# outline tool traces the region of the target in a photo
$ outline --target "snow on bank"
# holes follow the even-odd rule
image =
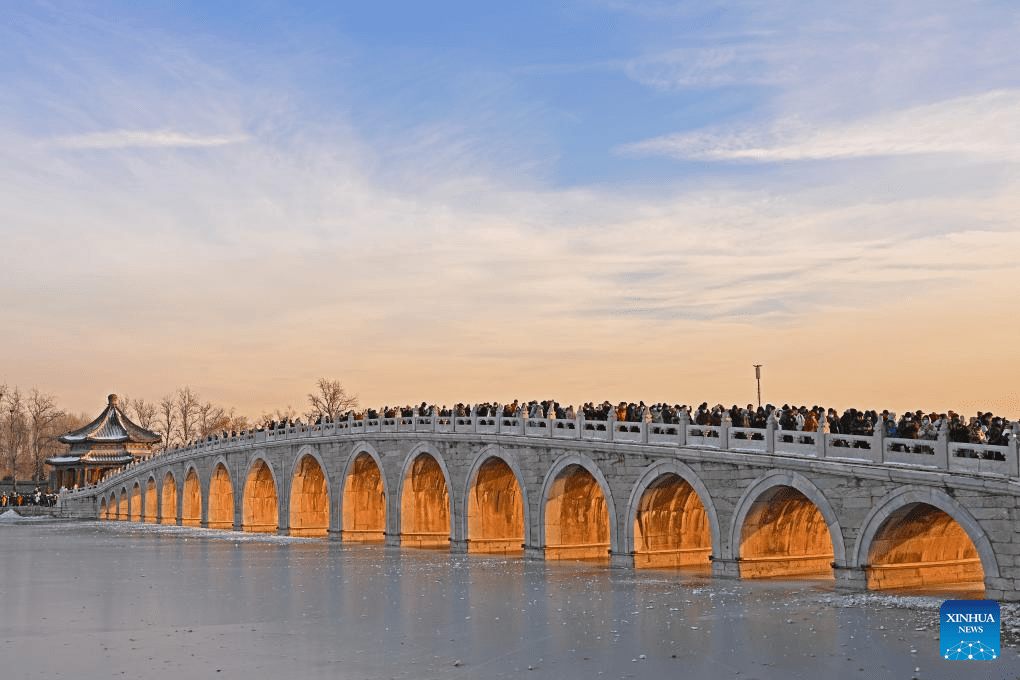
[[[9,509],[0,515],[0,523],[14,523],[37,522],[51,522],[58,519],[48,515],[30,516],[22,516],[13,509]]]

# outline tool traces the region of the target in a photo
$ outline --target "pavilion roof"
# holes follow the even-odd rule
[[[135,424],[122,412],[117,404],[118,400],[117,395],[111,394],[108,399],[108,406],[95,420],[83,427],[58,437],[59,441],[70,445],[86,443],[127,443],[154,444],[160,442],[162,438],[160,434],[150,431]]]

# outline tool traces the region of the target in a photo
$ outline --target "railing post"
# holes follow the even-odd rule
[[[829,424],[823,413],[821,420],[820,418],[815,434],[815,439],[817,455],[818,458],[825,458],[827,454],[827,436],[829,432]]]
[[[729,430],[732,422],[729,413],[724,413],[721,419],[719,429],[720,449],[727,450],[729,449]]]
[[[767,420],[766,425],[766,433],[765,437],[766,441],[766,453],[775,453],[775,444],[776,422],[774,418],[770,415]]]
[[[647,444],[649,440],[649,423],[643,420],[639,422],[639,426],[641,437],[641,442]]]
[[[615,410],[610,410],[607,416],[607,433],[608,441],[615,441],[615,427],[617,420]]]
[[[585,421],[584,417],[583,413],[577,413],[575,419],[576,439],[583,439],[583,430]]]
[[[885,420],[880,414],[876,423],[872,438],[873,458],[875,462],[882,463],[886,463],[885,438]],[[875,451],[877,448],[877,454]]]
[[[937,468],[949,470],[949,453],[948,430],[945,428],[941,428],[938,433],[934,448],[935,458],[935,464]]]
[[[1007,453],[1008,462],[1009,476],[1014,478],[1020,476],[1020,423],[1014,422],[1012,425],[1012,430]]]
[[[686,410],[682,410],[678,416],[679,428],[679,446],[687,446],[687,428],[690,423],[690,418],[688,413]]]

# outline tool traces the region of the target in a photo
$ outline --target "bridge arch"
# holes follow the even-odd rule
[[[200,527],[203,520],[203,499],[200,476],[196,467],[193,463],[188,463],[186,469],[181,497],[182,526]]]
[[[100,520],[109,520],[108,507],[107,500],[105,495],[100,499],[99,510],[99,516]]]
[[[119,520],[119,512],[118,497],[116,491],[111,491],[110,493],[108,505],[108,520],[115,521]]]
[[[465,510],[462,520],[462,535],[468,540],[468,551],[490,553],[521,553],[524,545],[531,545],[531,533],[530,508],[524,479],[519,462],[514,454],[495,444],[488,444],[476,455],[467,475],[463,497]]]
[[[131,487],[129,503],[130,521],[135,522],[140,522],[142,518],[142,492],[140,483],[137,479]]]
[[[256,455],[251,460],[245,480],[242,495],[242,530],[251,533],[275,533],[279,525],[279,517],[278,486],[275,471],[262,455]]]
[[[585,455],[576,452],[563,455],[554,462],[546,475],[542,490],[538,528],[540,544],[547,559],[603,559],[620,550],[615,504],[608,482],[598,465]],[[570,514],[571,507],[579,512]],[[578,519],[571,522],[571,514]],[[564,507],[564,499],[569,507]]]
[[[397,524],[400,528],[401,545],[428,548],[448,548],[454,532],[453,496],[450,492],[452,479],[443,456],[436,447],[426,441],[415,445],[405,459],[399,481],[397,512]]]
[[[291,535],[307,537],[325,537],[329,532],[332,490],[325,463],[315,446],[305,445],[299,448],[290,472],[291,488],[289,503],[289,531]]]
[[[389,530],[390,496],[387,479],[380,454],[369,444],[363,441],[355,444],[345,466],[340,481],[341,495],[339,504],[341,536],[342,540],[353,542],[383,542]]]
[[[990,541],[980,523],[955,499],[940,489],[911,485],[892,492],[879,501],[865,517],[853,550],[854,565],[867,568],[869,589],[923,586],[956,583],[978,579],[1000,578],[999,564]],[[891,574],[876,573],[875,564],[868,564],[884,552],[886,558],[896,552],[897,547],[902,554],[907,549],[923,558],[915,563],[915,567],[904,567],[893,560],[878,563],[891,566]],[[973,556],[979,560],[980,575],[972,568],[925,564],[933,562],[953,562]],[[955,557],[949,557],[948,552],[956,552]],[[964,538],[969,539],[969,547]]]
[[[232,481],[226,462],[223,458],[219,457],[214,464],[211,470],[208,489],[207,512],[207,518],[206,527],[211,528],[228,530],[233,528],[234,520],[234,495]]]
[[[662,460],[651,465],[635,483],[629,499],[623,529],[623,552],[635,554],[635,566],[710,566],[709,554],[721,555],[721,535],[718,515],[710,493],[700,478],[688,465],[676,460]],[[638,543],[641,538],[639,525],[641,512],[656,513],[665,516],[655,522],[665,524],[657,528],[657,532],[671,534],[665,543],[670,553],[663,552],[659,558],[646,549],[647,557],[642,557]],[[689,533],[676,525],[677,521],[684,523],[688,512],[692,513],[695,525]],[[684,506],[679,519],[676,510],[677,504]],[[702,518],[705,526],[699,528]]]
[[[156,523],[157,512],[158,508],[158,501],[156,480],[154,475],[150,474],[146,480],[144,500],[142,507],[142,521],[145,523]]]
[[[118,520],[123,521],[129,521],[130,517],[128,491],[126,486],[122,486],[121,488],[118,506]]]
[[[846,557],[842,529],[835,512],[823,492],[802,474],[792,471],[773,471],[759,478],[748,487],[737,502],[730,529],[728,557],[740,557],[740,577],[798,576],[832,574],[831,563],[846,564]],[[743,555],[745,546],[749,552],[764,552],[754,557]],[[749,534],[747,528],[759,528]],[[782,535],[783,528],[791,530]],[[794,535],[798,528],[804,530]],[[826,551],[831,546],[831,555]]]
[[[177,517],[177,508],[178,492],[176,480],[172,471],[167,471],[163,478],[160,493],[161,500],[160,509],[160,523],[166,525],[175,525]]]

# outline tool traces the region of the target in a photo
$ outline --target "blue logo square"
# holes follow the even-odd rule
[[[1001,625],[999,604],[992,600],[948,600],[940,606],[940,652],[945,660],[996,660],[1000,653],[1000,635]]]

